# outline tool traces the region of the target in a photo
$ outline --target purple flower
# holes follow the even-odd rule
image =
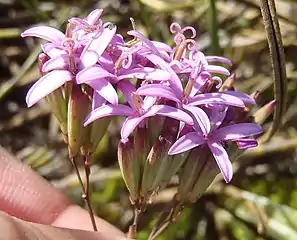
[[[167,85],[163,84],[150,84],[144,85],[137,89],[137,94],[142,95],[149,96],[162,97],[174,101],[178,104],[180,108],[186,108],[186,105],[193,106],[201,105],[206,104],[222,104],[245,108],[244,101],[251,100],[248,102],[253,102],[253,99],[246,95],[241,93],[237,93],[233,95],[231,91],[226,94],[220,92],[212,93],[198,94],[194,96],[190,96],[186,94],[184,88],[182,87],[181,80],[173,70],[170,65],[163,60],[157,56],[153,55],[149,55],[148,57],[154,64],[158,65],[162,69],[170,74],[170,79]]]
[[[177,108],[171,106],[165,105],[161,105],[155,104],[157,98],[151,97],[145,97],[144,99],[138,95],[134,92],[135,88],[129,81],[124,80],[119,83],[119,87],[125,96],[130,106],[122,105],[124,104],[113,105],[107,104],[93,110],[87,117],[84,125],[87,125],[97,119],[109,116],[122,115],[127,116],[127,117],[122,126],[121,133],[121,137],[122,141],[126,141],[126,140],[132,132],[138,125],[143,123],[146,118],[158,115],[164,116],[176,119],[190,125],[194,124],[192,117],[183,111]]]
[[[232,141],[237,142],[245,148],[255,147],[256,141],[248,137],[260,134],[263,131],[260,125],[253,123],[241,123],[224,126],[220,127],[221,124],[225,116],[225,110],[219,117],[214,115],[213,114],[213,119],[209,119],[209,118],[205,112],[198,108],[193,108],[192,111],[199,125],[194,126],[194,131],[185,134],[178,139],[171,147],[168,152],[169,155],[172,155],[181,153],[202,145],[206,144],[209,148],[226,182],[230,182],[232,178],[233,174],[232,165],[227,152],[225,149],[224,144],[228,141]]]
[[[47,73],[37,81],[30,89],[26,97],[28,108],[46,96],[69,81],[74,81],[76,84],[76,74],[83,69],[96,64],[103,53],[115,35],[116,27],[109,23],[104,23],[99,19],[103,11],[98,9],[90,13],[86,19],[71,18],[65,34],[56,29],[45,26],[40,26],[31,28],[25,31],[20,36],[25,37],[29,36],[38,37],[46,40],[50,42],[43,45],[43,50],[50,58],[42,67],[41,72]],[[105,100],[114,102],[114,99],[108,98]],[[108,85],[104,81],[103,85]],[[102,90],[97,92],[102,93]]]

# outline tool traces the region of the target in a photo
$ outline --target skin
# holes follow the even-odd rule
[[[74,240],[78,239],[93,240],[115,240],[126,239],[123,233],[102,219],[96,218],[98,232],[93,232],[88,213],[87,211],[72,203],[69,199],[29,168],[16,159],[0,146],[0,240],[44,240],[63,239]]]

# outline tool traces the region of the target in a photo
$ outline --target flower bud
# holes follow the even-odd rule
[[[73,84],[69,98],[68,105],[68,142],[69,156],[72,157],[78,154],[81,148],[89,139],[89,131],[90,131],[89,127],[84,127],[83,123],[89,111],[91,106],[90,101],[86,95],[82,91],[79,85],[75,85]]]
[[[276,100],[272,100],[274,101],[271,101],[262,107],[253,114],[254,122],[259,124],[263,124],[266,119],[272,114],[275,108],[276,104]]]
[[[179,176],[180,181],[179,182],[179,186],[178,191],[176,197],[177,200],[184,203],[189,202],[196,202],[199,197],[203,194],[210,185],[215,178],[218,173],[219,175],[219,170],[215,161],[210,151],[207,147],[197,147],[190,151],[190,152],[183,168]]]
[[[130,141],[124,142],[121,141],[118,146],[118,160],[122,175],[130,194],[130,199],[133,205],[134,204],[138,202],[139,202],[139,194],[140,176],[141,172],[140,171],[140,166],[138,161],[134,161],[133,150],[133,145]]]
[[[148,202],[152,200],[150,199],[160,188],[165,186],[171,178],[179,169],[183,163],[183,157],[179,156],[173,157],[168,155],[168,151],[170,147],[176,139],[178,133],[179,127],[179,121],[170,118],[166,118],[165,120],[163,129],[160,135],[155,142],[150,151],[146,160],[144,167],[144,171],[142,181],[141,190],[140,188],[141,195]]]

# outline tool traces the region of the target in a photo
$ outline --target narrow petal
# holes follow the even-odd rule
[[[115,25],[110,24],[109,26],[105,28],[99,36],[94,36],[92,40],[90,42],[84,49],[81,55],[81,61],[84,67],[88,67],[93,65],[97,62],[104,51],[111,41],[115,34],[117,29]]]
[[[103,12],[103,9],[97,9],[93,10],[91,13],[90,12],[86,18],[86,22],[90,25],[92,25],[96,23],[99,19],[101,16]]]
[[[205,143],[206,143],[205,139],[201,136],[199,135],[195,132],[191,132],[189,133],[188,133],[179,138],[170,148],[168,152],[168,155],[173,155],[181,153],[189,150]]]
[[[85,83],[88,84],[90,86],[99,94],[110,103],[116,105],[118,104],[118,96],[116,91],[110,82],[104,78],[101,79],[97,81],[89,81]]]
[[[171,53],[173,51],[171,47],[168,45],[162,42],[156,41],[151,41],[151,44],[152,42],[154,46],[160,51],[160,50],[165,51],[169,53]]]
[[[170,80],[170,74],[167,72],[163,70],[154,68],[146,67],[142,67],[144,68],[138,68],[132,69],[122,74],[117,78],[122,79],[128,79],[133,78],[149,80],[156,81],[163,81]]]
[[[153,63],[169,73],[171,77],[170,79],[170,83],[175,92],[178,97],[178,98],[182,98],[183,94],[183,88],[181,82],[181,81],[177,75],[173,70],[168,63],[167,63],[161,58],[155,55],[147,55],[146,57]]]
[[[223,176],[226,183],[229,183],[231,180],[233,176],[233,170],[232,165],[229,159],[229,157],[226,151],[223,146],[219,143],[215,141],[208,141],[208,145],[212,153],[221,172]]]
[[[214,139],[223,140],[234,140],[251,136],[257,135],[261,133],[263,131],[260,125],[253,123],[238,123],[240,124],[235,124],[223,127],[218,129],[212,133],[212,135]]]
[[[125,98],[131,107],[134,107],[134,105],[133,101],[131,97],[131,94],[136,91],[136,89],[133,83],[128,80],[123,80],[119,82],[118,81],[117,87],[123,94]]]
[[[244,108],[245,107],[244,103],[241,99],[228,94],[222,93],[217,93],[211,93],[199,94],[189,99],[189,101],[188,105],[194,106],[198,105],[211,104],[222,104],[227,105]]]
[[[169,117],[184,122],[189,125],[193,125],[194,123],[193,118],[188,114],[182,110],[181,110],[177,108],[166,105],[155,105],[154,107],[153,105],[149,111],[153,111],[154,112],[158,115]]]
[[[224,63],[230,66],[234,65],[231,63],[233,62],[228,59],[223,57],[215,56],[206,56],[207,63],[208,62],[219,62]]]
[[[143,101],[143,104],[142,108],[146,111],[150,108],[155,104],[157,99],[156,97],[146,96]]]
[[[41,38],[47,40],[47,41],[59,44],[65,39],[65,35],[60,31],[54,28],[46,26],[36,26],[38,27],[33,27],[26,30],[20,35],[23,37],[28,37],[28,36]]]
[[[117,77],[102,68],[99,66],[93,66],[84,69],[77,74],[76,79],[78,84],[84,83],[85,82],[89,82],[94,80],[98,80],[108,77],[115,78]]]
[[[182,102],[181,101],[176,95],[174,90],[171,87],[160,84],[146,84],[148,85],[144,85],[137,89],[136,93],[143,96],[149,96],[162,97],[167,99],[172,100],[178,103]]]
[[[97,108],[101,107],[102,105],[106,103],[106,100],[100,95],[95,91],[93,91],[92,107],[92,111]]]
[[[85,126],[96,120],[104,117],[113,116],[121,116],[123,115],[128,116],[134,114],[134,111],[129,107],[125,105],[119,104],[117,105],[104,105],[92,111],[86,118],[84,125]]]
[[[226,94],[231,95],[235,97],[239,98],[246,104],[250,104],[255,105],[256,103],[254,99],[255,98],[253,98],[250,96],[244,93],[235,91],[225,91],[222,93]]]
[[[229,76],[230,74],[229,70],[228,70],[225,68],[220,66],[212,65],[208,65],[204,66],[204,69],[209,72],[212,73],[216,73],[225,75]]]
[[[55,69],[65,69],[68,65],[69,67],[69,55],[64,54],[59,56],[58,56],[54,58],[48,60],[42,67],[42,71],[44,72],[48,72]]]
[[[219,127],[221,125],[225,118],[227,113],[228,107],[229,106],[219,105],[218,106],[214,106],[211,110],[211,114],[210,117],[212,125],[212,131],[213,131]]]
[[[41,43],[41,48],[43,52],[47,54],[50,58],[55,58],[61,55],[68,55],[68,52],[65,50],[58,48],[57,49],[57,44],[49,42],[46,43],[42,44]]]
[[[245,149],[252,148],[258,146],[258,142],[255,139],[249,138],[245,139],[241,139],[235,140],[236,143],[239,149]]]
[[[36,82],[29,90],[26,97],[26,102],[28,106],[29,107],[30,107],[43,98],[61,86],[67,81],[71,81],[73,77],[71,73],[69,71],[65,70],[55,70],[45,75]]]
[[[147,45],[152,52],[154,54],[161,57],[161,55],[157,48],[154,45],[151,41],[139,32],[132,30],[130,31],[128,31],[127,34],[135,37],[139,39]]]
[[[190,112],[193,115],[194,119],[197,122],[193,122],[195,123],[195,127],[193,128],[197,129],[196,127],[198,126],[200,131],[202,131],[203,135],[207,136],[209,133],[211,129],[211,124],[209,119],[207,115],[201,108],[197,107],[190,106],[184,105],[183,104],[183,108]]]
[[[133,131],[146,117],[145,115],[141,115],[143,116],[128,117],[124,122],[121,129],[121,139],[125,141],[130,135]]]

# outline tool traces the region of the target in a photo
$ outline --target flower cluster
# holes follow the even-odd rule
[[[88,97],[92,103],[89,114],[85,116],[84,127],[99,119],[111,116],[125,116],[121,131],[121,153],[126,156],[125,150],[129,148],[132,136],[140,135],[133,144],[139,146],[142,140],[143,158],[148,158],[151,165],[155,162],[157,152],[166,149],[166,154],[162,153],[167,160],[183,153],[200,148],[209,151],[212,157],[210,161],[216,162],[226,182],[230,181],[233,175],[232,166],[226,149],[231,143],[236,143],[239,149],[246,149],[258,145],[253,136],[260,134],[262,130],[261,126],[253,122],[248,115],[248,111],[255,102],[254,98],[246,94],[234,90],[233,86],[226,87],[223,80],[231,74],[226,67],[232,65],[231,61],[223,57],[211,56],[206,56],[199,50],[195,40],[196,32],[192,27],[182,27],[176,23],[171,24],[170,29],[175,43],[173,47],[161,42],[151,40],[134,29],[126,33],[134,39],[126,42],[121,35],[116,33],[117,27],[111,23],[105,23],[100,19],[103,9],[92,11],[85,19],[75,18],[70,18],[65,34],[51,27],[41,26],[31,28],[22,33],[23,37],[33,36],[49,41],[42,45],[42,49],[47,58],[42,64],[41,71],[43,76],[32,86],[27,95],[26,102],[29,107],[59,88],[64,88],[63,97],[67,99],[65,88],[69,82],[74,87],[80,86],[82,93]],[[146,171],[146,160],[142,160],[141,171]],[[129,166],[126,157],[121,164],[122,168]],[[140,185],[144,186],[144,181],[134,179]],[[124,101],[120,101],[119,95],[123,95]],[[132,186],[125,180],[130,191]],[[158,148],[159,144],[168,146]],[[172,173],[178,172],[178,167]]]

